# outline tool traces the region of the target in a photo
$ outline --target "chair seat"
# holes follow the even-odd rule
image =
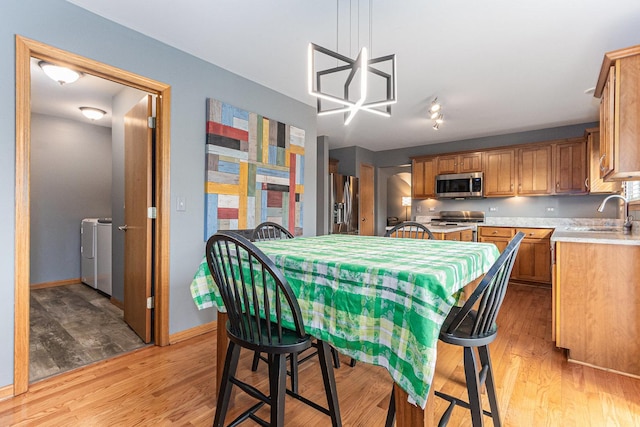
[[[451,324],[462,308],[463,307],[453,307],[444,322],[440,332],[439,339],[450,344],[466,347],[475,347],[487,345],[493,341],[497,335],[497,325],[494,323],[485,334],[480,335],[472,333],[477,313],[471,310],[459,326],[453,332],[447,333]]]
[[[256,351],[271,354],[281,354],[298,353],[312,347],[311,335],[300,338],[296,332],[282,327],[282,339],[277,343],[272,342],[269,338],[268,332],[269,326],[264,319],[260,319],[260,324],[259,329],[254,318],[251,319],[252,326],[246,325],[247,321],[245,317],[245,322],[246,330],[261,330],[261,334],[254,337],[254,340],[250,341],[235,334],[232,330],[230,320],[226,325],[229,339],[246,348]],[[276,324],[271,321],[271,335],[275,337],[278,333]]]

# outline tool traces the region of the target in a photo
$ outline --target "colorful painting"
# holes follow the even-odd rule
[[[205,203],[205,241],[218,230],[239,229],[251,229],[262,222],[271,221],[282,225],[295,235],[302,235],[303,220],[302,209],[304,187],[304,152],[305,130],[256,114],[251,113],[214,99],[207,99]]]

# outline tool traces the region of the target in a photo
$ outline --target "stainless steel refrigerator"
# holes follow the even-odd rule
[[[351,176],[345,176],[338,174],[330,174],[329,181],[329,234],[359,234],[359,215],[358,178]]]

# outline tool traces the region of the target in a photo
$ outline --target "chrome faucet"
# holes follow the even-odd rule
[[[633,218],[629,214],[629,204],[628,200],[624,197],[620,195],[615,194],[609,196],[604,199],[597,209],[598,212],[603,212],[606,202],[610,199],[615,198],[619,198],[623,200],[624,204],[624,215],[625,215],[623,227],[623,234],[630,234],[632,227],[632,222]]]

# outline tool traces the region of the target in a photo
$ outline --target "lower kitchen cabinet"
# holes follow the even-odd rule
[[[473,241],[473,232],[470,228],[469,230],[465,230],[452,232],[433,232],[434,238],[438,240],[464,241],[471,242]]]
[[[553,323],[556,346],[567,349],[569,360],[640,377],[640,341],[637,336],[640,329],[640,292],[638,292],[638,277],[640,277],[640,246],[628,245],[565,242],[557,241],[555,245],[555,256],[553,292]]]
[[[551,285],[551,246],[550,239],[553,229],[533,228],[499,227],[489,227],[483,226],[478,228],[478,241],[494,243],[498,248],[502,252],[515,234],[520,231],[525,232],[525,237],[522,242],[512,270],[511,279],[537,283]]]

